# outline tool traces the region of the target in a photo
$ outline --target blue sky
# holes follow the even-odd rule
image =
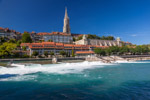
[[[89,34],[87,33],[95,34],[101,36],[105,35],[106,36],[111,35],[117,37],[121,37],[122,40],[131,42],[135,44],[150,44],[150,38],[149,40],[150,34],[150,0],[0,0],[0,27],[8,27],[12,29],[16,30],[20,32],[29,31],[29,32],[33,31],[38,32],[47,32],[58,31],[62,32],[63,25],[63,21],[65,9],[65,6],[67,6],[70,19],[71,32],[74,33]]]

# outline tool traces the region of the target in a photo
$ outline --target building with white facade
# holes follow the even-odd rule
[[[63,28],[63,32],[50,32],[52,33],[42,32],[36,34],[41,37],[39,38],[44,41],[49,41],[59,43],[64,43],[68,44],[73,43],[73,39],[71,35],[70,27],[68,14],[67,11],[67,7],[65,10],[64,24]]]
[[[93,39],[87,39],[86,34],[85,36],[84,34],[82,39],[75,42],[75,44],[86,45],[90,45],[103,46],[122,46],[123,44],[126,45],[131,45],[131,43],[122,41],[121,40],[119,37],[115,40],[107,40]]]

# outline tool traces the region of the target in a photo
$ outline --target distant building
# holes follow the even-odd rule
[[[44,40],[45,42],[48,41],[60,43],[64,43],[69,44],[73,42],[73,40],[71,34],[64,33],[60,32],[56,32],[48,33],[44,32],[46,33],[37,33],[37,35],[41,36],[41,40]]]
[[[43,39],[42,38],[39,34],[38,36],[37,33],[33,31],[30,33],[29,33],[31,38],[33,42],[40,42],[38,41]]]
[[[90,45],[103,46],[122,46],[123,44],[126,45],[131,45],[131,43],[122,41],[121,40],[119,37],[115,40],[107,40],[93,39],[87,39],[86,34],[85,36],[84,34],[82,39],[75,42],[75,44],[86,45]]]
[[[89,56],[93,56],[95,54],[94,51],[77,51],[75,52],[76,56],[82,57]]]
[[[87,45],[83,45],[67,44],[60,43],[50,42],[43,42],[41,43],[23,43],[22,42],[21,47],[25,46],[30,53],[28,54],[32,55],[33,52],[36,51],[40,54],[38,55],[43,55],[46,50],[48,53],[53,52],[57,55],[57,53],[58,55],[60,51],[64,51],[70,54],[71,56],[72,50],[76,53],[79,54],[82,52],[80,51],[84,51],[87,53],[85,54],[92,53],[87,51],[93,51],[95,47],[96,48],[107,48],[107,46],[101,46]],[[84,54],[84,53],[85,52],[81,53]],[[76,52],[79,51],[81,52]]]
[[[19,40],[21,37],[21,33],[19,32],[14,31],[16,30],[11,30],[8,28],[4,28],[0,27],[0,37],[5,37],[9,39],[14,39]]]

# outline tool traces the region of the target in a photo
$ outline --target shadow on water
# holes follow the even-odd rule
[[[88,80],[88,81],[80,83],[72,84],[42,84],[35,82],[0,82],[0,100],[7,100],[11,98],[11,100],[21,100],[33,99],[40,100],[65,100],[149,100],[150,98],[150,81],[131,81],[125,82],[121,84],[118,86],[105,89],[104,88],[106,87],[103,87],[105,83],[104,82],[95,80],[96,81],[90,80]],[[95,88],[96,86],[96,90]]]
[[[0,79],[10,78],[11,77],[15,77],[19,75],[16,74],[7,74],[3,75],[0,75]]]

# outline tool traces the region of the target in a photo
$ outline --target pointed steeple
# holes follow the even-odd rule
[[[67,11],[67,7],[65,7],[65,18],[69,18],[68,15]]]
[[[69,17],[68,18],[67,8],[65,8],[65,14],[64,21],[63,32],[66,33],[70,34],[71,33],[70,30]]]

